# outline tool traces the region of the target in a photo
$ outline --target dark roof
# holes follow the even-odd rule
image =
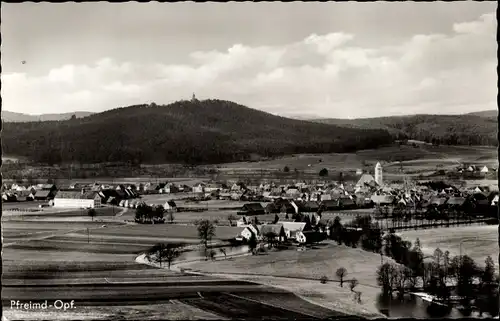
[[[273,232],[278,236],[284,232],[284,229],[282,224],[268,224],[264,225],[261,225],[260,228],[260,233],[261,235],[265,235],[266,233]]]
[[[97,194],[98,196],[98,193],[94,191],[85,192],[83,193],[80,191],[61,191],[56,194],[56,198],[63,199],[94,199]]]
[[[462,197],[450,197],[446,202],[447,205],[463,205],[465,203],[466,199]]]
[[[339,201],[337,200],[323,200],[325,201],[321,201],[320,207],[323,208],[329,209],[332,208],[338,208],[339,206]]]
[[[246,203],[248,204],[244,204],[242,208],[242,211],[263,211],[265,210],[260,203]]]
[[[355,205],[355,203],[351,198],[347,197],[343,197],[339,199],[341,205],[344,206],[350,206]]]
[[[172,207],[177,207],[176,203],[172,200],[166,202]]]
[[[37,198],[44,197],[48,197],[51,193],[51,191],[49,190],[37,190],[35,194],[36,199]]]

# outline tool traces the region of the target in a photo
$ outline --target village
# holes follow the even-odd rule
[[[74,183],[69,185],[41,184],[26,186],[19,184],[2,184],[2,199],[9,209],[16,211],[15,204],[23,204],[23,211],[42,211],[50,207],[56,209],[85,209],[112,208],[135,209],[145,206],[152,208],[160,206],[159,217],[135,216],[135,223],[164,223],[166,216],[169,223],[195,223],[195,220],[182,220],[183,215],[189,218],[189,213],[195,212],[203,219],[203,212],[208,212],[205,218],[213,220],[218,224],[241,227],[241,232],[235,235],[235,239],[248,241],[251,235],[261,239],[268,229],[281,238],[293,239],[301,243],[321,239],[318,233],[329,236],[329,227],[336,215],[348,219],[369,215],[380,222],[383,228],[394,230],[403,228],[432,227],[462,223],[484,223],[495,217],[499,195],[497,186],[488,185],[465,188],[439,182],[425,181],[418,184],[408,179],[401,183],[384,183],[382,165],[377,163],[372,173],[357,172],[359,178],[356,183],[330,181],[326,180],[313,182],[298,181],[291,184],[279,184],[275,182],[263,182],[258,185],[246,185],[242,182],[195,181],[189,185],[176,182],[127,184]],[[488,172],[488,167],[470,166],[458,168],[456,172]]]

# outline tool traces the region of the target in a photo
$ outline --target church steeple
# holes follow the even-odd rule
[[[197,102],[198,101],[194,93],[193,93],[192,97],[191,102]]]

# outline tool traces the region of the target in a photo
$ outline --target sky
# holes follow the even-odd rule
[[[270,113],[293,117],[354,118],[415,114],[456,114],[497,108],[497,81],[496,2],[460,2],[401,2],[251,3],[195,3],[191,2],[169,3],[34,3],[2,4],[1,12],[2,52],[2,109],[29,114],[62,113],[77,111],[99,112],[110,109],[144,103],[166,104],[196,95],[198,99],[225,99]]]

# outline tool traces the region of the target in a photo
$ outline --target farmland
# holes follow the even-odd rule
[[[497,272],[499,270],[498,261],[499,252],[498,243],[498,226],[469,226],[465,227],[443,228],[413,231],[405,231],[400,234],[412,242],[419,238],[422,245],[422,249],[425,255],[432,255],[435,249],[439,248],[443,251],[448,250],[452,256],[460,254],[460,244],[462,244],[462,254],[467,255],[474,259],[479,264],[483,264],[485,259],[488,255],[492,256],[496,265]]]
[[[333,244],[328,244],[304,251],[288,250],[271,252],[262,255],[241,257],[230,260],[219,260],[215,262],[189,264],[184,267],[205,273],[214,273],[221,276],[231,276],[237,279],[246,279],[265,284],[281,287],[309,297],[316,302],[333,302],[343,311],[363,310],[365,314],[379,315],[375,304],[379,291],[376,281],[376,266],[380,265],[381,256],[361,250]],[[352,294],[348,288],[340,288],[335,272],[340,267],[346,268],[348,272],[346,279],[357,278],[360,284],[358,290],[362,291],[364,298],[362,306],[358,307],[353,303]],[[321,285],[318,280],[323,274],[336,284]],[[387,261],[392,261],[388,258],[383,259]]]
[[[14,216],[2,221],[3,251],[2,299],[4,307],[9,306],[11,300],[31,301],[64,299],[75,300],[76,309],[62,313],[53,309],[31,312],[4,309],[4,314],[12,318],[48,319],[106,319],[110,316],[120,316],[124,319],[142,317],[149,319],[223,319],[255,315],[255,311],[280,319],[309,317],[308,311],[314,310],[323,311],[319,317],[341,315],[337,312],[319,308],[305,301],[297,308],[293,309],[262,303],[245,297],[246,292],[255,295],[270,293],[276,298],[290,299],[290,293],[282,290],[241,281],[223,280],[217,277],[188,275],[135,263],[136,256],[158,242],[199,243],[195,226],[184,225],[127,225],[107,219],[104,225],[85,216],[86,221],[66,221],[54,216],[54,222],[31,217],[20,220]],[[235,227],[217,227],[217,238],[235,237]],[[223,308],[231,302],[235,308],[228,310]],[[153,298],[156,304],[150,304]]]

